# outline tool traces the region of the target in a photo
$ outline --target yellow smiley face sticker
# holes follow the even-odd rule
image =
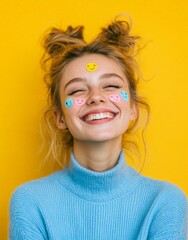
[[[90,72],[96,71],[97,69],[97,64],[93,62],[86,64],[86,70]]]

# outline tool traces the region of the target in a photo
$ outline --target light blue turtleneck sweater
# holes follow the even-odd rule
[[[41,179],[27,183],[18,188],[14,193],[11,200],[10,211],[10,224],[9,239],[14,240],[110,240],[186,240],[187,224],[187,201],[183,192],[177,187],[166,182],[158,181],[144,177],[138,173],[132,168],[126,165],[123,152],[122,151],[117,165],[112,169],[101,173],[92,171],[84,168],[77,162],[72,154],[69,166],[63,170]]]

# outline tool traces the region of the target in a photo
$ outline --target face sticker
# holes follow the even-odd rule
[[[90,72],[96,71],[97,69],[97,64],[93,62],[89,62],[91,63],[86,64],[86,70]]]
[[[71,108],[73,106],[74,102],[72,98],[67,98],[65,102],[65,107],[67,108]]]
[[[76,104],[79,105],[83,105],[84,104],[86,100],[81,98],[77,98],[76,100]]]
[[[127,102],[128,100],[128,95],[126,91],[122,90],[120,93],[121,98]]]
[[[108,98],[112,101],[115,102],[119,102],[120,100],[120,99],[119,95],[115,94],[112,95],[111,94]]]

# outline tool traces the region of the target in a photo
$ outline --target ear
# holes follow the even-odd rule
[[[137,118],[138,114],[138,110],[136,105],[134,104],[132,104],[130,114],[130,120],[135,120]]]
[[[54,109],[54,113],[53,113],[56,124],[59,129],[64,129],[62,130],[67,129],[67,126],[64,119],[63,114],[55,110]]]

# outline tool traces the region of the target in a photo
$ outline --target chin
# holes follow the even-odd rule
[[[86,142],[101,143],[111,141],[117,141],[118,139],[122,139],[122,134],[117,136],[118,135],[111,136],[113,135],[107,134],[100,134],[96,133],[93,135],[88,136],[84,135],[86,136],[82,139],[81,138],[77,138],[78,142],[79,140],[82,141]]]

